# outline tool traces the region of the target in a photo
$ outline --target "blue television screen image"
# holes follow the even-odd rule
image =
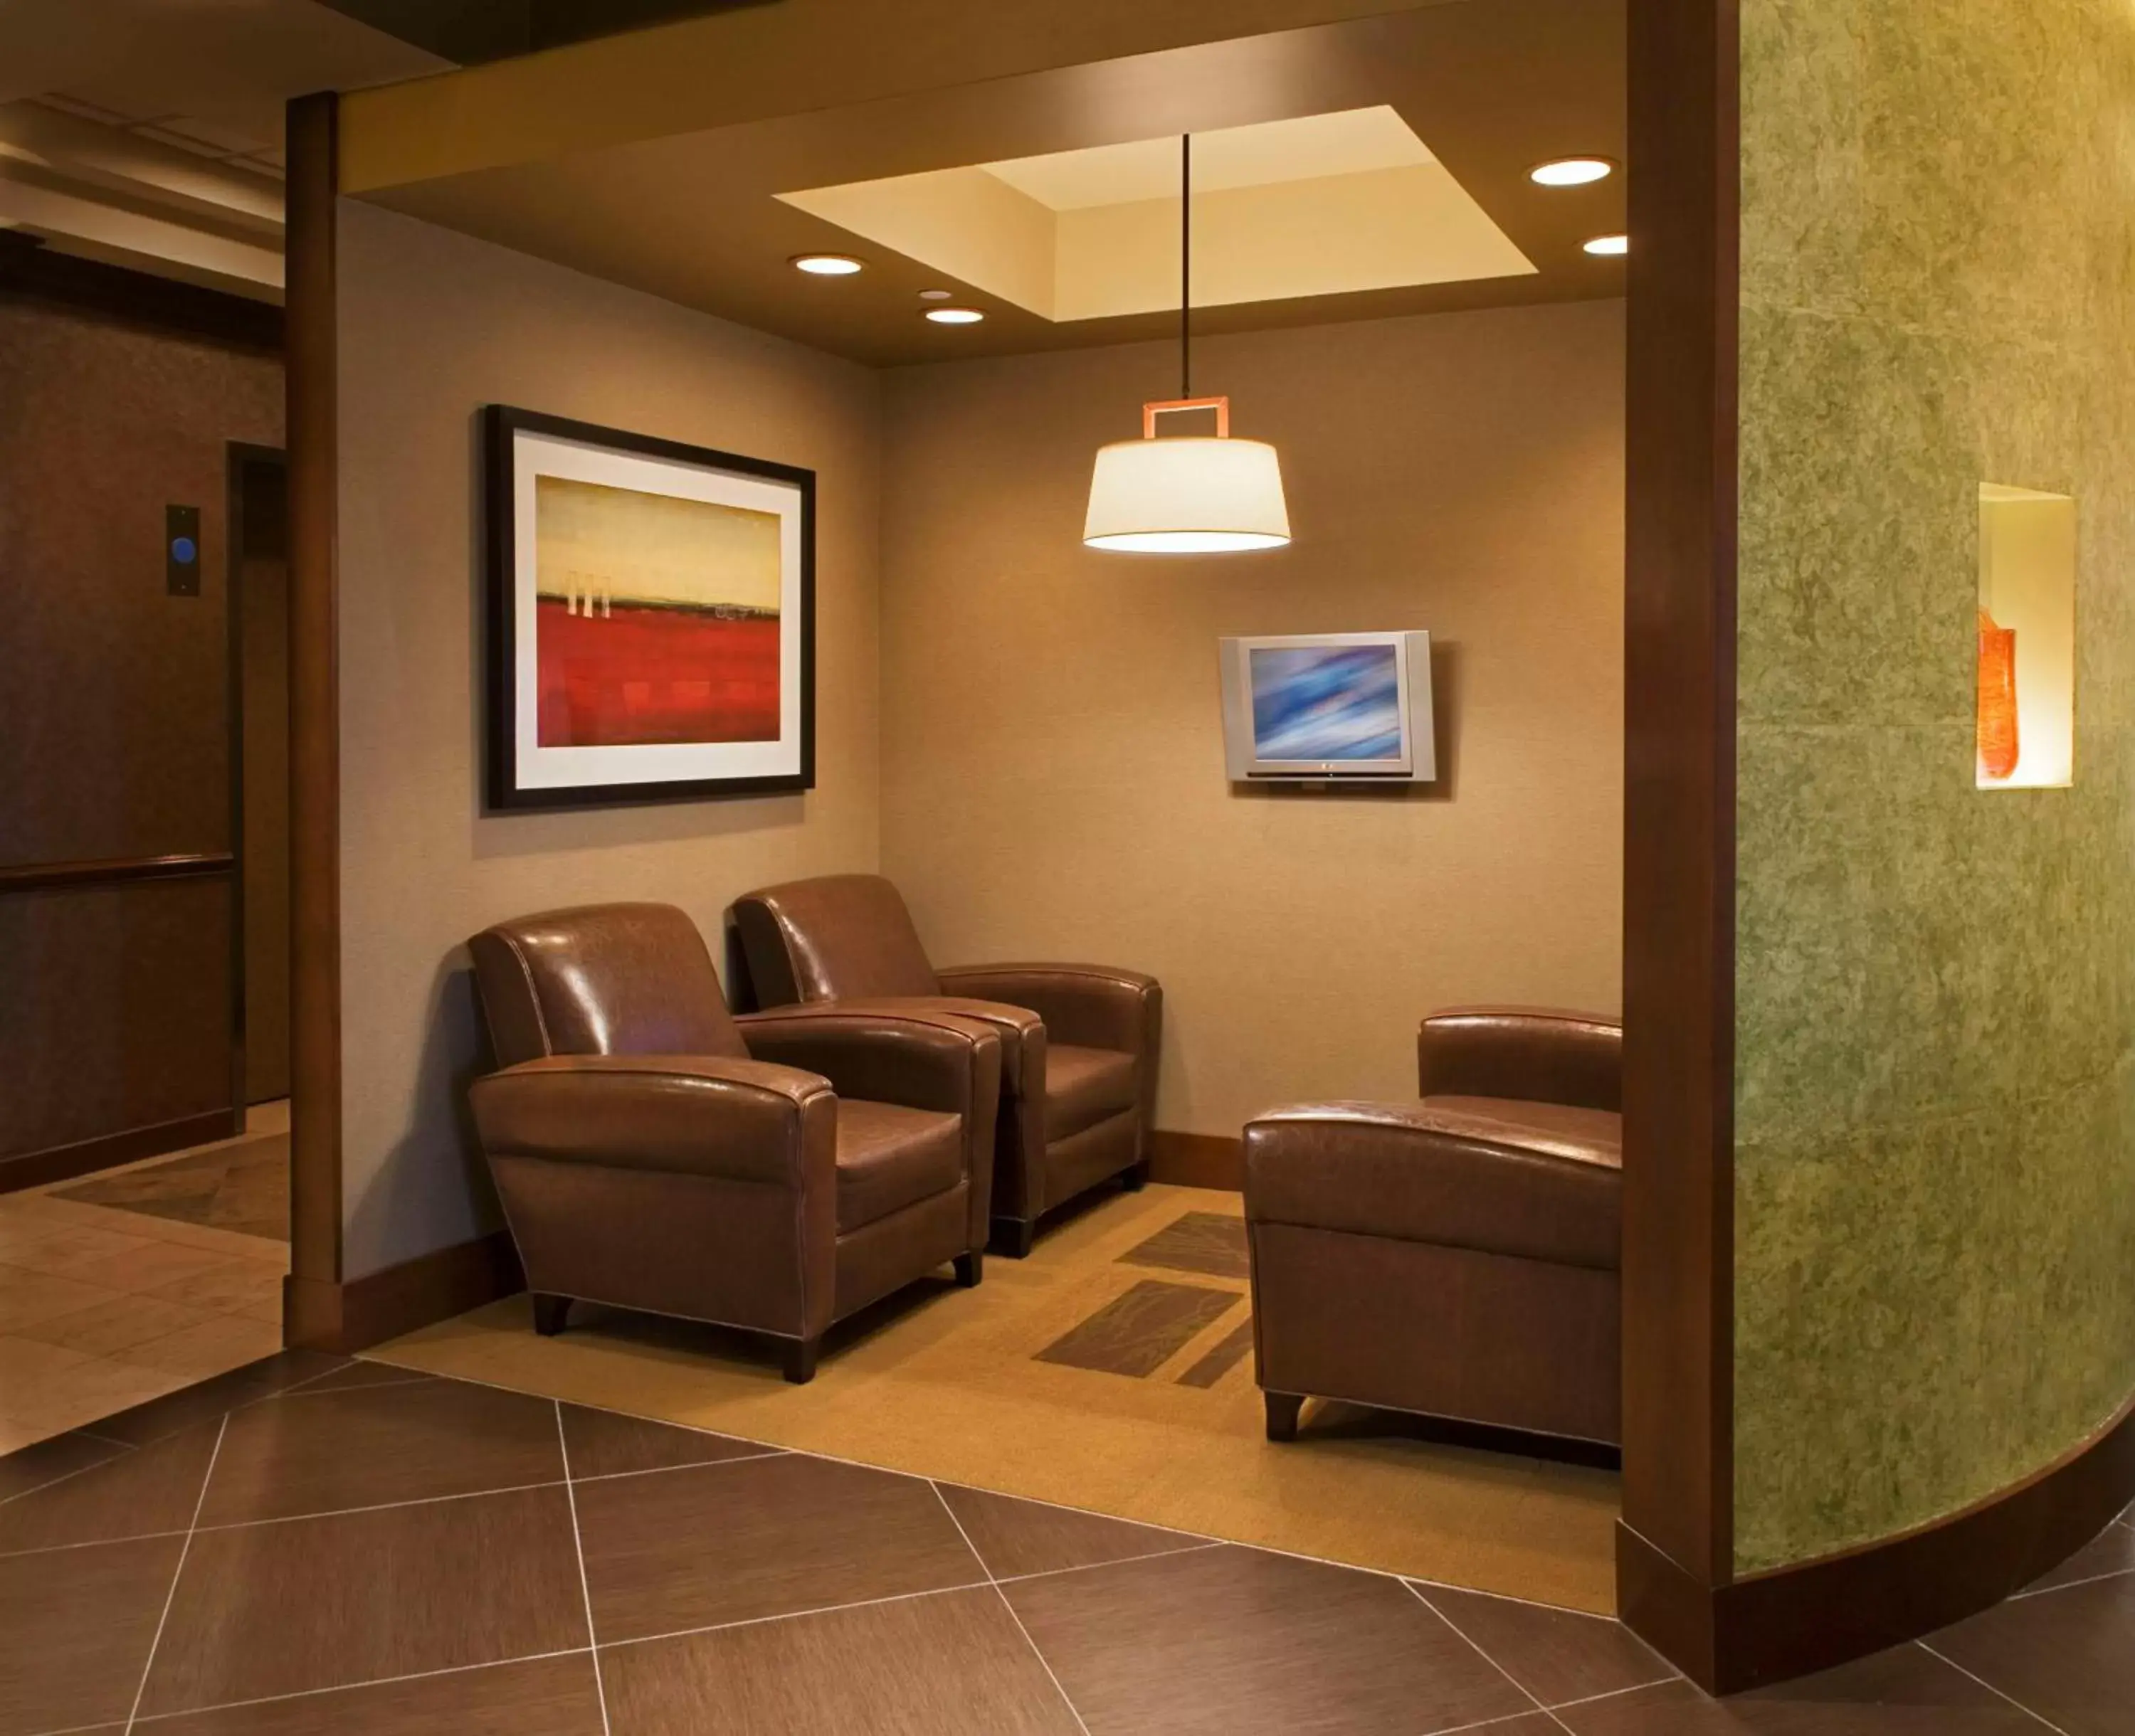
[[[1256,646],[1250,650],[1250,684],[1255,753],[1261,760],[1327,762],[1399,759],[1404,747],[1398,655],[1395,646],[1379,645],[1279,647]]]

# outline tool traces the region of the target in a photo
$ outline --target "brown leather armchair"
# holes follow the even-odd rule
[[[1621,1024],[1583,1013],[1468,1008],[1426,1018],[1418,1037],[1421,1101],[1410,1104],[1334,1103],[1273,1110],[1245,1129],[1245,1177],[1257,1379],[1264,1391],[1269,1439],[1293,1439],[1305,1395],[1613,1444],[1620,1439],[1619,1310]]]
[[[493,926],[469,943],[499,1069],[471,1087],[479,1135],[534,1295],[537,1331],[559,1332],[574,1298],[741,1327],[782,1341],[788,1381],[811,1379],[823,1334],[830,1323],[951,1261],[966,1287],[981,1280],[1001,1045],[989,1023],[907,1013],[730,1016],[703,939],[684,912],[658,904],[616,904],[554,912]]]
[[[753,987],[764,1006],[834,1003],[855,1011],[925,1008],[987,1021],[1002,1037],[1004,1094],[994,1177],[993,1246],[1019,1258],[1029,1252],[1038,1221],[1044,1212],[1115,1175],[1135,1189],[1145,1179],[1160,1039],[1161,989],[1154,978],[1133,971],[1083,965],[1018,964],[935,970],[895,887],[880,876],[844,875],[801,881],[754,891],[734,901],[733,913]]]

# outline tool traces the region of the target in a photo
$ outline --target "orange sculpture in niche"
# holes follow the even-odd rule
[[[2007,780],[2016,769],[2020,752],[2015,660],[2015,630],[1999,627],[1985,610],[1978,611],[1978,675],[1977,730],[1978,764],[1981,775],[1993,781]]]

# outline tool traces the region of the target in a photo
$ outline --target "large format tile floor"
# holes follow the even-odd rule
[[[1243,1736],[1256,1732],[1387,1736],[1474,1730],[1508,1736],[1965,1736],[2135,1732],[2135,1530],[2122,1521],[2036,1592],[1938,1637],[1790,1687],[1716,1704],[1693,1690],[1614,1622],[1314,1561],[383,1366],[289,1352],[0,1459],[0,1736],[146,1729],[179,1736],[402,1736],[436,1730],[505,1736],[757,1736],[757,1733],[888,1733],[888,1736]]]
[[[286,1270],[287,1105],[254,1110],[244,1137],[54,1185],[0,1195],[0,1453],[11,1450],[270,1354],[281,1342],[281,1284]]]

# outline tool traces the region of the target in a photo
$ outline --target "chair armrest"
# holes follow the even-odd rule
[[[525,1061],[475,1081],[469,1092],[482,1145],[491,1156],[529,1157],[613,1168],[671,1172],[803,1190],[835,1187],[835,1099],[828,1080],[809,1071],[751,1059],[699,1057],[563,1056]]]
[[[824,1076],[840,1095],[970,1116],[999,1102],[1002,1044],[996,1029],[986,1023],[942,1012],[856,1010],[849,1003],[830,1003],[741,1015],[735,1021],[754,1058]]]
[[[1154,1058],[1160,1037],[1161,989],[1155,978],[1130,970],[1073,964],[1007,964],[953,968],[937,973],[944,991],[1029,1008],[1043,1018],[1049,1041],[1074,1046],[1121,1051]]]
[[[1614,1270],[1620,1262],[1621,1149],[1607,1116],[1596,1112],[1590,1135],[1561,1129],[1527,1128],[1491,1116],[1438,1110],[1426,1104],[1335,1102],[1290,1106],[1258,1116],[1246,1127],[1244,1193],[1247,1219]]]
[[[1600,1015],[1543,1008],[1474,1007],[1444,1009],[1423,1019],[1418,1035],[1419,1090],[1426,1098],[1445,1095],[1523,1100],[1612,1111],[1621,1109],[1623,1028],[1620,1021]]]

